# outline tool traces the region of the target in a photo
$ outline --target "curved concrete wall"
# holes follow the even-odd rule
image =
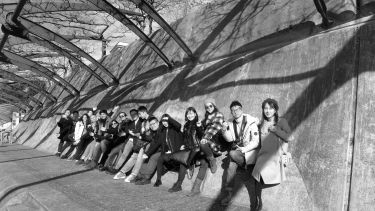
[[[126,48],[116,47],[102,63],[111,69],[121,80],[121,85],[100,92],[97,81],[88,79],[86,73],[79,73],[70,80],[77,87],[82,87],[84,95],[77,99],[72,99],[31,114],[29,121],[20,123],[15,133],[20,143],[53,153],[58,145],[56,122],[58,118],[54,113],[60,113],[68,107],[82,111],[92,107],[107,108],[117,104],[121,105],[121,109],[127,111],[136,106],[145,105],[158,117],[166,112],[175,117],[182,123],[184,110],[189,106],[195,106],[203,118],[203,100],[208,97],[213,97],[226,118],[230,117],[228,106],[232,100],[237,99],[241,101],[246,112],[257,117],[261,116],[260,103],[267,97],[278,99],[281,108],[280,113],[287,118],[293,130],[296,141],[289,146],[293,156],[293,162],[287,169],[288,180],[279,186],[264,190],[265,209],[270,210],[342,210],[349,207],[354,210],[367,210],[374,206],[374,195],[369,184],[373,184],[373,170],[374,146],[371,142],[375,129],[371,123],[374,117],[367,115],[373,108],[372,104],[375,76],[372,62],[374,45],[372,39],[374,31],[373,21],[335,29],[325,32],[314,25],[321,22],[315,11],[311,0],[302,4],[297,1],[260,1],[232,0],[210,5],[178,21],[172,25],[191,48],[197,60],[189,60],[173,41],[162,30],[154,34],[153,39],[179,67],[169,71],[155,54],[141,42],[135,42]],[[202,194],[214,197],[219,193],[223,168],[214,175],[208,174]],[[338,1],[329,1],[329,9],[341,6],[338,13],[354,12],[352,1]],[[240,189],[235,202],[248,205],[247,191]],[[164,184],[171,185],[177,176],[170,172],[163,180]],[[185,181],[184,189],[191,188],[191,181]],[[67,94],[62,93],[61,100]]]

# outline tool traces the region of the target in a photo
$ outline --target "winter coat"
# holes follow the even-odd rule
[[[81,121],[79,121],[75,124],[74,137],[75,144],[78,144],[79,143],[82,136],[84,132],[84,130],[86,130],[84,123]]]
[[[187,121],[184,126],[183,131],[183,135],[182,133],[183,138],[183,142],[186,146],[189,149],[193,149],[197,147],[199,147],[200,141],[203,135],[203,128],[202,126],[198,127],[196,124],[196,121]]]
[[[275,126],[276,132],[267,132],[261,135],[261,147],[259,151],[254,169],[252,173],[253,177],[259,182],[261,176],[265,184],[278,184],[282,182],[285,178],[285,171],[284,167],[281,163],[282,147],[283,143],[289,141],[289,137],[291,133],[291,130],[286,119],[280,118]],[[260,130],[262,133],[262,128]]]
[[[146,152],[145,154],[149,156],[149,157],[157,151],[160,146],[161,148],[161,153],[164,154],[168,151],[172,151],[170,152],[172,153],[180,150],[180,148],[183,144],[181,129],[181,124],[177,122],[177,121],[170,117],[168,119],[168,124],[169,124],[168,128],[166,128],[160,123],[159,129],[156,136],[156,141],[152,142],[149,148]]]
[[[236,141],[235,129],[234,131],[235,124],[233,119],[229,121],[228,120],[229,129],[227,130],[223,130],[223,136],[226,141],[231,142],[239,142],[238,144],[245,149],[245,159],[247,164],[254,164],[256,159],[258,150],[259,142],[258,119],[247,114],[243,114],[242,121],[237,128],[242,128],[242,124],[244,124],[244,129],[242,134],[240,134],[240,129],[237,130],[238,135],[241,136],[238,141],[237,139]]]
[[[73,125],[73,121],[70,117],[64,118],[62,117],[57,124],[60,129],[60,134],[58,138],[61,139],[63,139],[63,137],[71,133],[71,132]]]
[[[211,141],[217,142],[217,140],[213,140],[211,139],[217,139],[218,135],[218,132],[222,129],[223,121],[224,123],[224,118],[223,114],[219,112],[215,112],[215,114],[209,118],[203,120],[202,123],[203,127],[205,131],[204,132],[203,139],[205,139],[209,141]]]

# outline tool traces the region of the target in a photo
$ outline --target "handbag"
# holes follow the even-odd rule
[[[188,160],[189,162],[189,158],[191,154],[192,150],[188,149],[184,150],[178,151],[170,155],[170,159],[174,160],[186,166],[188,166],[189,165]]]
[[[279,143],[281,151],[280,160],[280,164],[285,167],[291,162],[292,158],[292,157],[291,153],[287,151],[288,145],[288,143],[283,142],[279,137]]]

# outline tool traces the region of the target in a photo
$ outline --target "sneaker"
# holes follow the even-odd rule
[[[86,160],[85,162],[84,160],[84,165],[87,165],[91,163],[91,160]]]
[[[125,179],[126,178],[126,174],[124,174],[124,173],[120,171],[120,172],[117,173],[113,178],[114,180]]]
[[[75,159],[72,157],[71,157],[66,160],[68,161],[74,161]],[[76,160],[76,161],[77,161],[78,160]]]
[[[168,189],[168,192],[173,193],[173,192],[177,192],[182,190],[182,188],[180,184],[175,183],[172,188]]]
[[[57,152],[56,154],[55,152],[55,156],[60,157],[61,156],[61,152]]]
[[[132,174],[131,174],[127,177],[125,177],[127,178],[123,181],[127,183],[134,182],[136,175]]]
[[[107,167],[106,169],[106,173],[112,175],[114,175],[119,171],[117,170],[112,167]]]
[[[228,191],[226,196],[221,200],[220,204],[223,206],[227,206],[231,204],[232,202],[232,193],[229,191]]]
[[[95,169],[97,167],[97,163],[93,161],[89,161],[91,162],[85,166],[87,170],[88,169]]]
[[[98,170],[101,171],[105,171],[106,169],[106,167],[104,165],[100,164],[98,166]]]
[[[154,187],[159,187],[161,184],[162,186],[162,184],[161,180],[156,180],[155,184],[154,182]]]
[[[138,181],[135,182],[135,185],[146,185],[151,183],[151,180],[149,179],[143,178],[142,180]]]
[[[63,159],[67,159],[69,157],[67,155],[63,155],[59,158]]]

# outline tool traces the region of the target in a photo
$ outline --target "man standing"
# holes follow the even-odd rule
[[[222,131],[224,139],[229,142],[232,142],[232,148],[229,153],[230,162],[229,164],[227,177],[225,183],[225,189],[228,195],[220,202],[224,205],[228,204],[231,200],[233,192],[234,181],[234,177],[236,173],[237,167],[247,168],[249,164],[250,169],[254,167],[255,162],[259,144],[258,119],[248,114],[243,114],[241,102],[234,101],[230,104],[230,108],[233,119],[223,124],[223,128]],[[257,203],[255,198],[251,196],[251,209],[256,208]],[[250,180],[254,182],[250,175]]]
[[[59,157],[62,153],[66,147],[64,147],[64,142],[71,142],[71,140],[69,140],[69,135],[71,132],[73,128],[73,121],[70,116],[70,110],[67,109],[64,113],[61,118],[57,124],[60,129],[60,131],[58,139],[60,139],[60,143],[59,143],[57,152],[55,155]]]

